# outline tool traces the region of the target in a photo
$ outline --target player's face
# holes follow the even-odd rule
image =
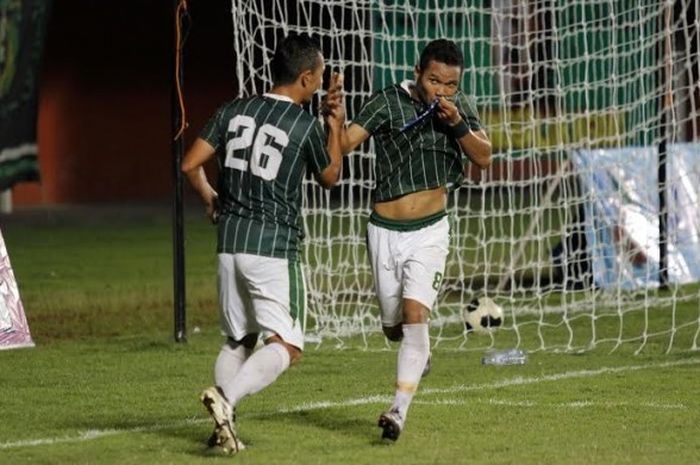
[[[462,71],[460,66],[449,65],[436,61],[430,61],[425,69],[415,68],[416,78],[416,87],[419,98],[425,103],[428,104],[433,101],[435,97],[444,96],[449,98],[455,95],[458,90]]]
[[[322,87],[323,81],[323,75],[325,67],[323,56],[319,53],[319,58],[317,66],[312,70],[306,71],[302,78],[305,90],[306,90],[303,103],[307,103],[310,102],[314,94]]]

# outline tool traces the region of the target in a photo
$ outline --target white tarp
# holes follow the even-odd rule
[[[34,346],[29,329],[20,297],[18,288],[3,237],[0,231],[0,350],[19,347],[30,347]]]
[[[598,287],[632,289],[659,285],[659,201],[657,175],[658,171],[658,155],[656,147],[632,147],[617,149],[578,150],[571,155],[586,199],[584,222],[588,253],[591,260],[594,282]],[[668,280],[678,284],[700,281],[700,144],[675,144],[669,146],[667,154],[668,262]]]

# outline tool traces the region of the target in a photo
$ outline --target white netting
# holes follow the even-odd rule
[[[412,76],[421,47],[434,38],[451,38],[463,48],[467,65],[462,85],[465,91],[476,96],[482,119],[494,146],[494,164],[484,173],[475,172],[452,197],[453,242],[443,288],[432,316],[434,344],[469,348],[501,343],[520,344],[531,349],[578,349],[634,341],[638,351],[650,344],[697,349],[700,330],[700,295],[696,284],[700,277],[700,147],[671,144],[700,139],[698,36],[698,0],[665,1],[581,0],[566,2],[547,0],[337,1],[233,0],[234,43],[239,90],[243,95],[267,90],[271,84],[269,62],[277,41],[290,32],[310,33],[321,42],[329,70],[344,72],[349,119],[373,91]],[[304,208],[307,231],[306,254],[311,301],[310,337],[347,343],[360,334],[365,345],[380,329],[364,242],[365,227],[371,204],[373,146],[369,144],[347,158],[341,186],[329,194],[309,180]],[[465,332],[459,315],[468,302],[480,295],[490,295],[506,310],[506,325],[493,337],[475,337]],[[659,207],[658,174],[666,178],[666,196]],[[668,271],[669,290],[659,290],[660,268]],[[668,236],[659,236],[659,221],[668,224]]]

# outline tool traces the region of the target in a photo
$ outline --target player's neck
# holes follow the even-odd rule
[[[287,97],[291,99],[296,105],[301,105],[302,101],[302,93],[300,92],[292,86],[276,86],[269,90],[269,94],[270,93]]]

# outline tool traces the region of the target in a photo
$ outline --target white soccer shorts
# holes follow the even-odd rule
[[[368,222],[367,229],[368,251],[372,269],[375,288],[380,305],[382,326],[395,326],[403,321],[403,299],[410,299],[418,301],[430,310],[433,308],[441,285],[448,253],[450,225],[448,215],[433,224],[415,231],[398,231],[387,229]]]
[[[218,255],[218,281],[221,329],[231,338],[238,340],[251,333],[261,333],[264,340],[276,334],[289,344],[303,350],[306,312],[306,288],[302,267],[298,261],[240,253],[234,254],[223,253]]]

